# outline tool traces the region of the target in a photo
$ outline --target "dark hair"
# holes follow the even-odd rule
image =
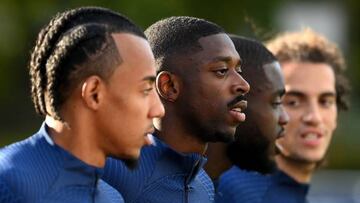
[[[52,114],[55,119],[61,120],[59,109],[72,91],[82,80],[91,75],[97,75],[106,80],[111,75],[117,64],[121,63],[120,56],[115,43],[111,35],[113,33],[130,33],[143,38],[146,38],[142,31],[133,23],[128,19],[120,14],[104,8],[94,7],[83,7],[59,13],[53,17],[47,26],[42,29],[39,34],[31,55],[29,69],[31,81],[31,96],[37,113],[43,116]]]
[[[242,60],[242,67],[251,68],[256,68],[257,70],[262,71],[263,69],[263,65],[276,61],[277,61],[276,57],[260,42],[255,40],[256,39],[246,38],[246,37],[229,34],[230,37],[233,42],[236,49]]]
[[[348,81],[344,74],[346,67],[343,55],[336,45],[328,40],[323,36],[315,32],[308,28],[307,28],[300,32],[283,33],[267,43],[267,46],[272,53],[277,57],[280,63],[291,62],[301,62],[324,63],[328,64],[333,69],[335,76],[336,99],[338,108],[342,110],[347,110],[349,106],[348,95],[350,90],[350,86]]]
[[[161,20],[153,24],[144,31],[148,39],[156,60],[158,71],[167,70],[171,67],[168,63],[174,57],[183,54],[189,53],[189,51],[194,51],[201,50],[201,47],[198,41],[201,37],[205,37],[211,35],[220,33],[224,33],[224,30],[219,26],[211,22],[201,19],[193,17],[183,16],[179,16],[175,17],[172,17]]]
[[[256,171],[262,173],[269,173],[274,169],[275,163],[269,159],[269,148],[271,145],[270,141],[264,135],[258,134],[262,132],[250,130],[247,124],[243,124],[241,129],[238,127],[235,133],[235,141],[231,143],[227,146],[227,156],[233,164],[244,170]],[[262,43],[257,40],[235,35],[229,35],[233,42],[238,53],[242,60],[242,67],[245,79],[249,82],[251,86],[254,85],[253,91],[258,87],[264,85],[264,76],[262,76],[264,72],[264,65],[278,60],[275,57]],[[253,134],[247,134],[247,132],[253,132]],[[247,97],[252,94],[248,94]]]

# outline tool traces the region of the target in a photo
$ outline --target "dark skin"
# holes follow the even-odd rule
[[[230,38],[225,34],[217,34],[200,38],[198,41],[201,47],[201,50],[176,57],[176,65],[172,67],[173,73],[167,72],[161,72],[157,78],[157,90],[162,98],[166,111],[166,116],[155,126],[160,130],[157,134],[160,139],[167,143],[170,147],[179,152],[188,153],[194,152],[203,154],[206,150],[208,141],[220,141],[233,138],[236,128],[243,119],[245,119],[243,114],[234,110],[244,109],[246,105],[241,96],[249,91],[249,84],[241,77],[240,58]]]
[[[283,126],[287,123],[289,119],[281,104],[281,98],[285,92],[284,82],[280,70],[280,65],[276,62],[263,65],[262,71],[254,68],[244,67],[244,76],[253,87],[252,91],[246,96],[249,102],[248,108],[245,111],[247,118],[245,122],[238,126],[236,133],[237,141],[228,149],[226,144],[216,143],[210,145],[208,154],[209,158],[208,164],[205,167],[211,178],[217,179],[221,173],[231,167],[232,163],[227,157],[227,149],[232,151],[238,163],[234,163],[243,169],[254,170],[265,173],[270,172],[274,165],[275,146],[274,146],[275,140],[283,134]]]

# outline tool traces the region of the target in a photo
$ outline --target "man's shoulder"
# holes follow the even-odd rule
[[[242,169],[236,166],[234,166],[227,171],[221,176],[221,179],[225,180],[229,182],[235,181],[240,179],[242,181],[240,182],[246,184],[244,183],[263,182],[268,182],[270,177],[271,176],[261,174],[255,171],[250,171]]]
[[[266,175],[263,175],[257,172],[253,171],[248,171],[241,169],[238,167],[234,166],[223,174],[220,179],[216,196],[217,199],[232,199],[238,202],[259,202],[267,190],[270,184],[270,177]]]
[[[8,172],[18,169],[16,168],[20,168],[24,165],[26,165],[26,162],[31,161],[30,157],[33,154],[32,151],[37,149],[32,147],[32,143],[31,142],[28,137],[28,139],[23,140],[4,147],[0,149],[0,176],[5,176]]]
[[[6,184],[15,194],[19,195],[23,194],[27,197],[32,197],[43,192],[44,187],[47,187],[51,181],[55,178],[58,171],[58,165],[60,161],[59,157],[54,157],[54,152],[44,139],[36,134],[24,140],[5,147],[0,150],[0,180]]]
[[[24,170],[29,169],[33,166],[37,164],[37,161],[43,157],[48,156],[48,154],[44,152],[44,148],[47,148],[45,144],[45,140],[43,140],[36,134],[26,139],[12,144],[4,147],[0,149],[0,174],[4,173],[5,171],[9,171],[9,169],[19,169]]]
[[[0,203],[16,203],[21,202],[21,198],[19,194],[17,194],[10,188],[8,183],[4,181],[0,178]]]

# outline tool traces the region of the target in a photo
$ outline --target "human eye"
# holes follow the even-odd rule
[[[147,96],[150,94],[153,89],[153,87],[149,87],[151,88],[144,89],[143,92],[144,95]]]
[[[335,98],[336,97],[324,97],[326,98],[321,98],[320,101],[321,106],[326,107],[324,108],[328,108],[332,106],[336,103]]]
[[[154,89],[154,83],[149,81],[150,82],[145,83],[145,84],[141,91],[143,92],[141,93],[145,96],[148,96]]]
[[[296,107],[300,106],[300,99],[299,99],[295,97],[284,97],[283,102],[284,106],[296,108]]]
[[[221,77],[227,76],[226,75],[229,69],[226,67],[222,67],[213,71],[216,75],[216,76]]]

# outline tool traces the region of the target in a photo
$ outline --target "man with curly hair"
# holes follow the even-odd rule
[[[337,126],[337,116],[339,110],[348,110],[348,105],[347,96],[349,92],[349,87],[347,79],[344,75],[345,67],[344,59],[341,52],[335,44],[331,42],[323,36],[309,29],[305,29],[302,31],[282,34],[267,43],[267,47],[278,59],[281,64],[285,81],[286,93],[283,99],[283,104],[291,119],[285,127],[285,136],[277,140],[276,143],[279,153],[276,157],[276,162],[279,169],[288,175],[289,180],[292,184],[283,184],[284,189],[288,190],[298,184],[308,185],[315,170],[323,161],[331,141],[333,133]],[[304,190],[302,196],[306,196],[308,190]]]

